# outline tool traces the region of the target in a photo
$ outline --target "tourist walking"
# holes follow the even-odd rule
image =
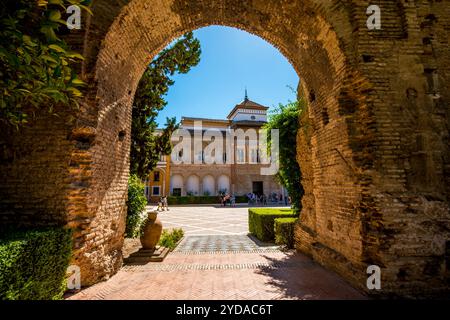
[[[164,210],[169,211],[168,204],[168,200],[167,196],[163,196],[163,210],[166,209]]]
[[[163,211],[163,206],[164,208],[163,203],[163,197],[160,197],[158,203],[158,205],[156,211]]]

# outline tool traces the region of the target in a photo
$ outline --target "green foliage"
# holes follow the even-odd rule
[[[274,224],[275,239],[275,243],[279,245],[284,245],[290,248],[294,248],[294,234],[295,226],[299,218],[276,218]]]
[[[67,30],[66,21],[63,17],[66,13],[66,6],[76,4],[88,11],[89,0],[2,0],[0,4],[0,88],[0,121],[17,128],[26,123],[30,117],[42,110],[54,115],[56,106],[78,106],[77,100],[82,94],[78,88],[85,84],[78,77],[73,67],[78,68],[78,65],[83,58],[80,54],[70,50],[66,42],[59,38],[57,34]]]
[[[144,216],[145,210],[147,204],[147,200],[145,196],[145,186],[139,178],[135,175],[131,175],[129,179],[128,186],[127,214],[126,224],[126,228],[125,232],[127,238],[138,238],[141,234],[141,227],[145,220]]]
[[[171,205],[176,205],[195,204],[219,204],[220,202],[220,197],[216,196],[172,196],[168,197],[168,204]]]
[[[171,205],[177,205],[198,204],[220,204],[221,200],[219,196],[171,196],[169,197],[168,198],[168,204]],[[247,197],[245,196],[237,196],[236,199],[236,203],[247,203]]]
[[[171,46],[162,51],[155,60],[153,60],[144,73],[138,86],[134,99],[132,116],[131,172],[136,174],[144,180],[153,169],[154,169],[162,154],[170,154],[172,149],[171,140],[172,133],[179,127],[175,118],[168,119],[164,129],[156,134],[156,130],[158,125],[155,120],[159,113],[168,103],[163,99],[174,82],[171,77],[178,73],[184,74],[199,63],[201,51],[199,41],[193,37],[193,33],[187,33],[180,39]]]
[[[174,250],[178,243],[183,237],[185,232],[181,229],[173,229],[169,231],[167,230],[163,230],[159,243],[159,245],[170,249],[170,250]]]
[[[70,230],[61,228],[52,228],[54,229],[19,231],[5,233],[0,240],[0,300],[50,300],[61,299],[66,287],[66,273],[70,260],[72,248],[72,234]]]
[[[280,104],[278,108],[270,114],[268,122],[264,127],[269,130],[269,137],[271,129],[279,129],[279,171],[276,176],[278,180],[287,190],[292,202],[292,208],[297,211],[301,211],[301,199],[304,193],[301,183],[301,169],[297,161],[297,153],[296,144],[297,132],[300,126],[299,117],[301,113],[305,108],[306,104],[304,99],[284,105]]]
[[[282,209],[260,208],[248,209],[249,215],[249,232],[255,236],[262,241],[273,241],[275,237],[274,230],[274,223],[276,218],[297,218],[298,214],[291,209]]]

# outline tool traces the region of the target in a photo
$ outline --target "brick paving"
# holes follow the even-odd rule
[[[246,235],[247,231],[246,208],[229,209],[208,207],[186,207],[170,211],[165,217],[162,213],[161,218],[165,227],[185,227],[176,217],[183,216],[183,212],[188,212],[182,220],[190,224],[186,236],[177,248],[161,263],[149,263],[145,265],[126,265],[117,274],[107,281],[85,289],[67,298],[72,300],[127,300],[131,299],[138,300],[230,300],[243,299],[247,300],[296,299],[365,299],[366,297],[346,283],[335,274],[326,270],[304,255],[291,251],[283,251],[272,244],[266,244]],[[235,232],[224,230],[231,224],[236,225]],[[214,218],[209,217],[205,224],[204,214],[213,212]]]

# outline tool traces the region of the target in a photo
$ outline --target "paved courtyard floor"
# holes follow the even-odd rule
[[[235,207],[227,207],[207,205],[204,206],[178,206],[170,207],[168,211],[164,211],[160,212],[159,217],[163,224],[164,228],[183,228],[186,235],[223,235],[248,234],[248,206],[238,205]]]
[[[241,299],[245,300],[274,299],[366,299],[364,295],[350,286],[335,274],[326,270],[304,255],[291,251],[284,251],[272,244],[262,243],[248,235],[247,207],[225,208],[209,206],[189,207],[172,207],[169,212],[164,212],[160,216],[165,228],[182,227],[185,231],[185,237],[177,248],[161,263],[149,263],[145,265],[125,265],[117,274],[107,281],[85,289],[67,298],[77,300],[92,299],[124,300],[129,299],[144,300],[162,300],[166,299],[181,300],[232,300]]]

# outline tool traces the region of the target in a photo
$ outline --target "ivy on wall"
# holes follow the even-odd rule
[[[0,121],[17,128],[26,123],[36,114],[43,111],[54,114],[57,105],[78,107],[77,98],[83,96],[79,87],[85,84],[79,79],[74,68],[83,58],[79,53],[72,51],[66,42],[60,38],[62,33],[67,32],[66,10],[69,5],[77,5],[86,12],[90,12],[89,7],[91,0],[2,0],[0,6]]]
[[[269,116],[268,122],[264,128],[268,130],[268,137],[271,138],[271,129],[279,129],[279,170],[276,176],[278,180],[287,190],[291,199],[292,208],[298,213],[301,209],[301,202],[304,192],[301,182],[301,169],[297,161],[297,133],[301,128],[299,119],[306,108],[306,100],[300,96],[297,101],[289,103],[285,105],[280,104],[278,108],[273,111]]]

